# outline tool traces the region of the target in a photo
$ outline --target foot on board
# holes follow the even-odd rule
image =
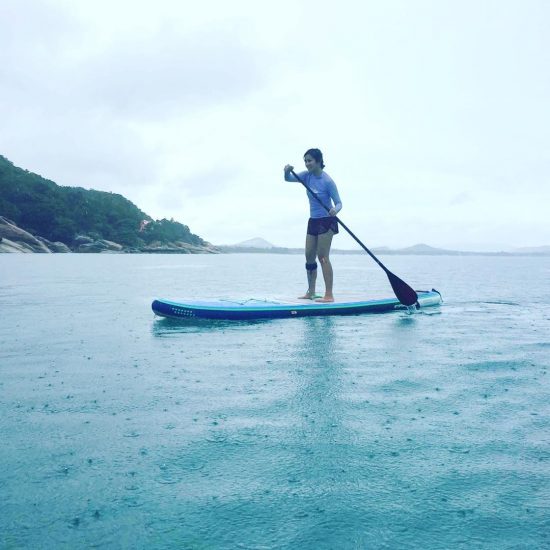
[[[334,302],[334,297],[332,296],[323,296],[325,297],[315,299],[316,302],[323,303],[330,303]]]
[[[321,297],[322,296],[315,293],[306,292],[306,294],[302,296],[298,297],[298,299],[303,299],[314,300]]]

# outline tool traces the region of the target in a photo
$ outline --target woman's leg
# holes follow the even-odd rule
[[[318,237],[313,235],[307,234],[306,237],[305,251],[306,263],[306,271],[307,275],[308,289],[305,295],[300,297],[303,299],[313,299],[315,292],[317,273],[316,257],[317,249],[317,241]]]
[[[321,265],[325,284],[325,297],[317,300],[321,302],[334,302],[333,291],[333,269],[329,257],[331,244],[334,233],[331,229],[325,233],[318,235],[317,246],[317,256]]]

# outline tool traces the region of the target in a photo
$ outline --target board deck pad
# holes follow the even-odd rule
[[[277,298],[263,299],[250,298],[246,299],[227,299],[176,301],[157,299],[152,302],[153,313],[162,317],[184,319],[193,318],[231,320],[242,320],[297,317],[327,315],[351,315],[369,313],[379,313],[407,309],[394,297],[367,300],[347,297],[343,297],[332,303],[321,303],[310,300]],[[440,293],[433,288],[431,291],[418,291],[418,306],[421,308],[439,305],[442,301]]]

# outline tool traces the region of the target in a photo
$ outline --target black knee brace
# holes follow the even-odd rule
[[[311,271],[313,271],[317,269],[317,263],[315,262],[311,263],[306,263],[305,266],[306,270]]]

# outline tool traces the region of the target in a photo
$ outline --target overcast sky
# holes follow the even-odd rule
[[[213,244],[228,244],[259,236],[281,246],[302,246],[308,214],[306,193],[298,184],[284,183],[281,168],[289,162],[302,170],[305,149],[318,146],[325,154],[326,170],[338,185],[343,204],[341,218],[369,246],[405,246],[422,242],[437,246],[478,249],[508,246],[550,245],[550,2],[543,0],[474,0],[240,1],[0,0],[0,153],[16,164],[61,184],[122,193],[153,218],[173,217]],[[337,248],[354,248],[354,242],[343,232],[334,243]]]

